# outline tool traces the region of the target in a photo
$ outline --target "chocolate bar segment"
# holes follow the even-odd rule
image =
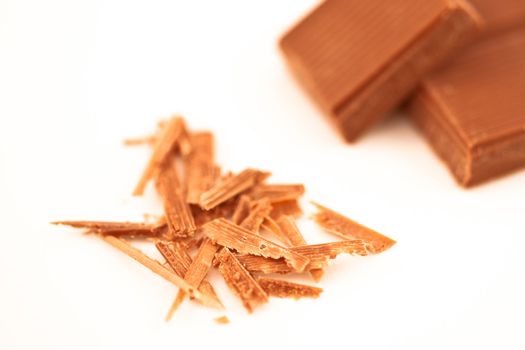
[[[280,39],[281,48],[292,70],[308,92],[341,132],[347,141],[353,141],[396,106],[414,89],[421,78],[449,56],[455,48],[479,29],[480,20],[476,11],[468,4],[458,1],[436,0],[327,0]]]
[[[484,34],[490,34],[496,32],[502,31],[525,24],[525,0],[470,0],[471,4],[476,8],[482,17],[485,23]]]
[[[437,153],[446,163],[460,184],[464,186],[471,186],[518,169],[525,166],[525,26],[504,33],[490,36],[468,47],[456,58],[447,65],[427,78],[413,100],[411,106],[411,115]]]

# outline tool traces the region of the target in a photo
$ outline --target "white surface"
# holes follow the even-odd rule
[[[269,349],[280,341],[289,348],[396,349],[523,349],[525,271],[524,171],[467,192],[459,188],[411,125],[402,116],[383,123],[356,145],[344,145],[291,79],[275,46],[278,35],[317,1],[57,1],[1,0],[0,9],[0,349],[189,349],[215,346],[236,348]],[[149,155],[146,148],[124,148],[120,142],[124,137],[147,134],[157,121],[178,111],[184,114],[193,128],[216,131],[220,164],[237,171],[248,165],[272,170],[275,181],[304,182],[308,189],[306,197],[324,203],[398,240],[397,246],[382,255],[366,258],[342,257],[334,262],[320,284],[326,292],[316,301],[274,300],[249,316],[215,273],[211,277],[226,305],[231,324],[218,327],[212,319],[223,314],[186,302],[168,325],[162,320],[177,290],[169,284],[97,239],[46,224],[57,219],[140,219],[143,212],[159,212],[159,205],[151,193],[141,200],[129,196]],[[333,240],[306,220],[300,224],[310,242]]]

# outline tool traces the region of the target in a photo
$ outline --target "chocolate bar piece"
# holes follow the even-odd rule
[[[411,115],[437,153],[446,163],[460,184],[464,186],[472,186],[494,177],[500,176],[525,166],[525,26],[496,35],[492,35],[467,47],[460,55],[448,64],[425,79],[421,88],[413,99],[411,106]]]
[[[474,8],[465,2],[448,0],[328,0],[323,3],[281,38],[280,46],[292,70],[319,106],[331,119],[347,141],[353,141],[372,125],[377,122],[406,98],[424,76],[442,62],[462,43],[479,30],[481,20]]]
[[[469,0],[472,4],[479,12],[485,22],[484,35],[509,29],[525,23],[525,0]]]

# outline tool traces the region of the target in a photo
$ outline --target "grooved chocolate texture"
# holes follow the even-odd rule
[[[508,29],[525,23],[525,0],[470,0],[471,4],[476,8],[482,17],[485,23],[485,33],[491,33]]]
[[[471,186],[518,169],[525,166],[525,25],[506,32],[490,36],[469,46],[455,59],[426,78],[411,105],[411,115],[437,153],[446,163],[460,184],[464,186]]]
[[[407,97],[424,75],[445,60],[458,45],[476,32],[480,23],[475,10],[467,4],[459,1],[433,0],[329,0],[324,2],[286,34],[281,40],[281,48],[292,70],[323,111],[330,117],[347,141],[353,141]]]

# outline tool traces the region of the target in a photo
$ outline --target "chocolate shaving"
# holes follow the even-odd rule
[[[236,175],[231,177],[230,177],[221,182],[209,190],[201,194],[199,204],[204,210],[209,210],[224,202],[242,192],[247,190],[267,178],[270,174],[266,172],[262,172],[254,169],[247,169]]]
[[[217,168],[214,163],[214,154],[213,135],[209,132],[199,132],[189,134],[189,140],[191,147],[191,151],[185,159],[185,164],[187,183],[187,202],[193,204],[198,204],[201,194],[209,190],[215,183],[217,176]]]
[[[204,280],[205,277],[212,263],[213,259],[218,247],[214,245],[207,239],[200,247],[197,256],[187,269],[186,273],[184,275],[184,280],[192,286],[199,289],[205,294],[211,295],[216,298],[219,303],[221,302],[217,297],[213,288],[209,282]],[[167,319],[168,321],[185,298],[185,292],[180,289],[168,313]],[[188,261],[186,257],[184,261]]]
[[[290,266],[296,271],[301,272],[309,262],[308,258],[286,248],[272,242],[223,218],[219,218],[204,225],[202,228],[207,236],[215,242],[221,245],[235,250],[240,253],[249,254],[277,259],[283,257]]]
[[[261,256],[249,255],[236,255],[237,258],[250,273],[256,273],[271,274],[275,273],[280,274],[287,274],[292,273],[295,271],[286,263],[285,259],[281,258],[280,259],[266,258]],[[307,269],[311,268],[312,266],[316,266],[317,263],[311,261],[306,268]],[[320,264],[319,267],[323,267]],[[322,262],[324,265],[325,261]]]
[[[153,178],[155,173],[166,160],[168,159],[171,152],[175,147],[180,136],[184,131],[185,128],[183,119],[179,117],[172,117],[164,127],[159,137],[153,150],[153,153],[132,195],[138,196],[143,194],[146,185],[149,180]]]
[[[294,283],[282,280],[260,277],[256,279],[257,281],[267,294],[269,296],[283,298],[292,298],[297,299],[306,297],[313,298],[318,298],[323,290],[320,288],[315,287],[301,284]]]
[[[196,257],[188,269],[184,279],[191,285],[195,287],[199,286],[207,274],[212,264],[215,254],[219,247],[210,240],[206,239],[200,246]]]
[[[270,202],[267,198],[263,198],[252,203],[251,208],[248,214],[245,219],[241,222],[240,226],[250,231],[254,232],[258,232],[261,225],[265,217],[269,215],[272,209]]]
[[[157,140],[157,136],[149,135],[151,136],[147,136],[135,138],[130,138],[126,139],[123,141],[124,145],[129,146],[135,146],[147,144],[148,145],[154,145]]]
[[[229,319],[225,316],[221,316],[219,317],[218,317],[214,319],[216,323],[221,324],[226,324],[230,323]]]
[[[279,226],[271,216],[266,216],[263,221],[261,225],[261,228],[268,232],[269,232],[275,237],[282,243],[285,245],[290,246],[289,242],[287,238],[283,233],[280,227]]]
[[[231,218],[234,212],[238,205],[235,197],[221,204],[210,210],[205,210],[195,205],[191,206],[192,213],[197,227],[200,227],[206,223],[218,218],[224,217],[225,218]]]
[[[204,305],[222,309],[222,305],[213,298],[202,293],[193,287],[176,274],[171,271],[155,260],[149,257],[123,240],[113,236],[102,236],[105,241],[126,254],[152,271],[170,282],[198,300]]]
[[[238,296],[249,313],[252,313],[254,307],[260,304],[266,303],[268,301],[268,297],[262,288],[231,252],[227,248],[223,248],[217,255],[216,258],[218,262],[218,269],[230,289]]]
[[[189,284],[195,287],[197,278],[192,277],[194,284],[190,283],[193,281],[187,281],[187,275],[191,265],[192,267],[192,260],[188,253],[184,244],[177,242],[170,243],[158,241],[155,246],[166,260],[169,265],[178,276],[185,279]],[[198,287],[198,288],[202,293],[215,299],[218,303],[222,305],[213,287],[206,279],[202,279]],[[182,298],[179,294],[176,298]],[[196,274],[193,271],[192,274]]]
[[[164,231],[165,225],[162,224],[158,225],[150,225],[142,223],[120,222],[87,221],[58,221],[51,224],[60,225],[64,225],[76,228],[83,228],[89,233],[96,233],[104,235],[109,235],[123,237],[123,236],[130,237],[156,237]]]
[[[281,216],[277,222],[280,228],[282,233],[287,237],[292,246],[301,246],[308,245],[298,228],[293,217],[285,215]],[[310,274],[317,283],[321,279],[324,273],[323,268],[317,268],[313,269],[310,269]]]
[[[311,245],[293,247],[289,249],[300,254],[311,260],[305,269],[310,270],[323,268],[328,260],[336,258],[338,254],[346,253],[352,255],[357,255],[364,256],[368,255],[367,245],[361,240],[345,241]],[[238,255],[237,258],[250,272],[255,273],[257,272],[266,274],[275,273],[285,274],[295,272],[286,262],[284,259],[279,259],[267,258],[259,256],[249,255]]]
[[[290,249],[315,261],[320,258],[323,259],[327,258],[332,259],[336,258],[340,254],[344,253],[352,255],[365,256],[370,255],[370,248],[369,244],[362,240],[345,240],[343,241],[326,243],[293,247]]]
[[[285,201],[279,202],[271,204],[273,208],[270,215],[273,219],[277,220],[280,216],[285,215],[289,215],[293,217],[300,217],[303,215],[303,211],[300,206],[298,200],[289,200]]]
[[[250,192],[250,197],[255,200],[266,198],[273,204],[279,202],[296,200],[300,198],[304,193],[305,189],[304,185],[300,184],[259,184],[253,188]]]
[[[164,164],[159,171],[157,178],[157,188],[163,200],[165,214],[169,225],[169,239],[176,237],[186,237],[191,236],[195,233],[196,227],[189,205],[185,202],[185,195],[179,181],[174,162],[171,161]]]
[[[179,288],[165,319],[170,320],[185,298],[194,299],[205,305],[219,308],[223,307],[213,287],[206,278],[211,268],[216,268],[234,294],[240,298],[245,308],[251,313],[255,307],[268,301],[268,296],[297,298],[318,297],[323,289],[276,279],[253,277],[252,273],[265,274],[276,273],[283,274],[309,272],[317,282],[329,260],[342,253],[362,256],[381,251],[392,245],[393,241],[342,216],[321,206],[315,220],[323,227],[344,237],[361,238],[308,246],[294,220],[303,214],[298,201],[305,191],[302,184],[269,184],[265,182],[270,173],[248,168],[237,175],[228,171],[221,175],[221,168],[214,164],[213,134],[206,132],[193,133],[187,130],[183,118],[175,117],[159,124],[159,130],[149,138],[129,141],[138,144],[154,141],[153,153],[133,194],[141,196],[149,180],[153,178],[164,208],[161,216],[144,215],[144,222],[60,221],[52,223],[83,229],[98,236]],[[133,247],[125,238],[141,238],[146,242],[153,243],[166,261],[161,263]],[[214,320],[223,325],[229,321],[225,315]],[[281,243],[275,243],[262,236],[270,235]]]
[[[233,213],[232,218],[232,222],[233,222],[238,225],[247,217],[250,212],[250,201],[251,203],[250,197],[246,195],[242,195],[238,201],[237,200],[237,205],[234,212]]]
[[[168,242],[158,241],[155,245],[157,249],[166,260],[166,261],[176,274],[181,277],[184,278],[188,269],[192,262],[191,258],[187,252],[185,247],[183,243],[177,242]]]
[[[318,212],[314,215],[314,219],[318,225],[325,229],[326,231],[347,239],[359,239],[364,241],[369,244],[368,250],[372,253],[379,253],[385,251],[397,242],[344,216],[334,211],[316,203],[312,203],[318,208]]]
[[[165,319],[167,322],[171,320],[173,316],[176,311],[180,306],[184,300],[186,296],[186,294],[183,290],[179,290],[177,294],[175,299],[174,299],[172,304],[169,309]]]

